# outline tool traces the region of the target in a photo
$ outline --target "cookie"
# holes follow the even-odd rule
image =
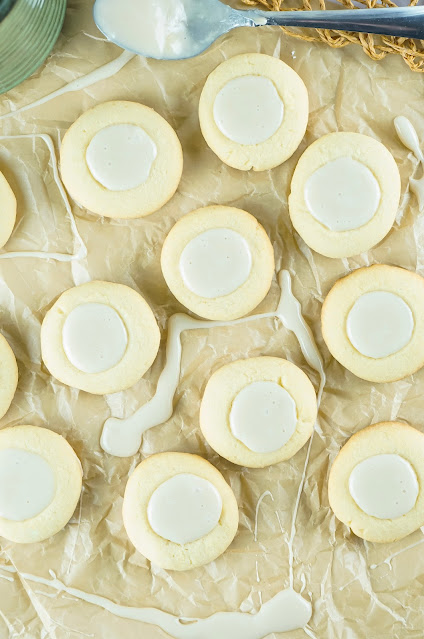
[[[389,382],[401,379],[415,372],[424,365],[424,278],[413,272],[397,267],[385,265],[375,265],[358,269],[337,282],[327,295],[322,308],[322,331],[324,339],[333,357],[346,368],[360,378],[374,382]]]
[[[187,570],[211,562],[225,551],[235,536],[238,525],[238,508],[236,499],[231,489],[217,469],[201,457],[192,454],[168,452],[153,455],[141,462],[130,476],[125,491],[123,506],[123,519],[127,535],[138,551],[153,563],[168,570]]]
[[[15,394],[18,382],[18,369],[16,359],[12,350],[4,336],[0,334],[0,359],[1,363],[0,372],[0,419],[4,416],[8,410]]]
[[[223,62],[208,76],[200,97],[199,112],[201,130],[207,144],[224,163],[237,169],[261,171],[278,166],[291,157],[299,145],[305,133],[308,119],[308,96],[306,87],[296,72],[278,58],[258,53],[246,53],[232,58]]]
[[[161,266],[166,283],[176,298],[190,310],[201,317],[214,320],[230,320],[239,318],[253,310],[264,298],[270,287],[274,270],[274,257],[272,245],[264,229],[252,215],[237,208],[215,205],[196,210],[186,215],[177,222],[166,237],[161,254]]]
[[[371,542],[388,543],[401,539],[424,525],[424,434],[406,424],[395,422],[382,422],[363,429],[354,435],[350,439],[342,448],[335,459],[330,471],[328,488],[330,505],[337,518],[350,527],[356,535]]]
[[[183,162],[181,145],[174,130],[159,114],[149,107],[130,101],[114,101],[100,104],[82,114],[69,129],[63,139],[60,151],[60,162],[62,179],[69,193],[78,203],[94,213],[111,218],[139,218],[150,214],[161,208],[174,194],[181,178]]]
[[[125,285],[100,281],[94,281],[66,290],[47,313],[41,326],[41,348],[43,361],[50,373],[64,384],[95,394],[107,394],[124,390],[137,382],[151,366],[157,354],[160,341],[160,333],[154,314],[142,296]]]
[[[10,237],[12,233],[16,220],[17,203],[16,198],[9,184],[0,170],[0,191],[1,213],[0,236],[0,248],[4,246]]]
[[[395,220],[400,198],[400,174],[394,158],[385,146],[369,136],[347,132],[336,132],[321,137],[308,147],[299,160],[292,179],[289,200],[289,212],[293,226],[309,247],[325,256],[335,258],[349,257],[368,250],[380,242],[389,232]]]
[[[209,445],[221,456],[236,464],[254,468],[265,467],[289,459],[302,447],[312,434],[317,414],[317,401],[313,386],[306,374],[294,364],[282,358],[262,356],[232,362],[216,370],[207,383],[201,403],[200,412],[200,428]]]
[[[39,542],[52,536],[61,530],[68,522],[73,514],[80,496],[82,484],[82,470],[80,462],[73,449],[63,437],[45,428],[24,425],[0,429],[0,535],[12,542],[19,543]]]

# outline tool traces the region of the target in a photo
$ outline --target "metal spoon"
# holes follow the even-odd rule
[[[125,7],[115,0],[96,0],[94,8],[94,19],[99,29],[112,41],[127,49],[144,56],[159,59],[181,59],[193,57],[204,51],[220,36],[237,27],[246,26],[278,25],[342,30],[424,39],[424,7],[411,7],[387,9],[308,11],[288,11],[274,12],[251,10],[236,10],[216,0],[175,0],[175,5],[182,7],[184,19],[182,23],[183,28],[175,36],[175,31],[171,34],[174,40],[179,37],[181,41],[171,50],[167,45],[160,50],[151,47],[140,37],[138,42],[134,29],[138,21],[144,17],[143,13],[145,0],[133,0],[124,4],[131,7],[131,12],[139,12],[128,16],[128,22],[134,22],[134,27],[131,38],[115,26],[119,17],[122,25],[122,17],[116,13]],[[148,0],[160,9],[162,0]],[[166,11],[163,15],[169,18],[169,2]],[[152,25],[153,30],[162,26],[157,23]],[[105,20],[105,8],[108,14]]]

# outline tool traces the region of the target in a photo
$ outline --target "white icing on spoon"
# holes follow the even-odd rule
[[[142,434],[147,430],[168,420],[173,415],[173,398],[179,382],[181,358],[181,333],[186,330],[210,328],[242,324],[260,319],[271,318],[279,318],[285,328],[293,332],[298,340],[303,354],[308,364],[320,374],[321,382],[318,396],[321,397],[325,376],[322,359],[314,340],[311,330],[303,318],[300,305],[291,290],[291,279],[288,271],[281,271],[278,277],[281,290],[281,296],[276,310],[271,312],[246,317],[231,321],[212,321],[196,319],[184,314],[176,314],[170,317],[168,324],[168,337],[166,349],[166,363],[160,375],[154,396],[131,416],[125,419],[109,418],[105,421],[100,443],[103,450],[115,456],[124,457],[136,454],[141,444]]]
[[[411,151],[412,151],[418,161],[421,165],[424,172],[424,156],[421,150],[417,132],[409,119],[404,116],[397,116],[394,121],[394,125],[398,136],[403,145]],[[410,188],[416,196],[418,203],[419,210],[421,213],[424,209],[424,174],[419,180],[411,177],[409,179]]]
[[[44,141],[47,146],[50,153],[50,159],[53,173],[53,177],[62,198],[71,227],[72,233],[79,245],[78,250],[73,254],[38,251],[17,251],[0,253],[0,259],[5,259],[21,257],[25,257],[51,259],[62,262],[69,262],[73,260],[79,260],[87,256],[87,249],[79,233],[73,213],[66,193],[60,178],[53,140],[47,134],[23,134],[14,136],[0,136],[0,140],[25,139],[33,139],[38,138]]]
[[[110,62],[70,82],[64,86],[41,98],[33,102],[23,106],[13,111],[0,115],[0,120],[3,120],[44,104],[55,98],[67,93],[84,89],[102,80],[109,78],[121,70],[131,59],[136,55],[125,50],[122,54]]]
[[[288,589],[281,591],[263,605],[257,614],[253,614],[238,612],[219,612],[203,619],[178,617],[154,608],[141,608],[119,605],[108,599],[99,595],[87,593],[81,590],[66,585],[55,577],[53,572],[49,571],[52,578],[48,579],[31,574],[18,572],[13,566],[0,566],[3,571],[18,574],[22,580],[45,585],[59,592],[64,592],[78,599],[103,609],[118,617],[155,625],[175,639],[232,639],[236,638],[251,639],[262,639],[274,632],[284,632],[303,628],[308,622],[312,613],[311,604],[292,589]]]

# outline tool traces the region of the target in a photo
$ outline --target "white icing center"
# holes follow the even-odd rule
[[[264,142],[274,135],[282,123],[284,112],[284,105],[272,81],[268,78],[256,75],[247,75],[232,79],[220,90],[215,99],[213,107],[213,113],[216,124],[221,132],[232,141],[244,145],[254,145]]]
[[[381,194],[379,184],[370,170],[363,164],[349,157],[341,157],[327,163],[313,173],[306,182],[304,192],[305,201],[309,211],[313,217],[331,231],[347,231],[360,228],[371,220],[377,211],[380,202]]]
[[[234,436],[254,452],[261,453],[273,452],[284,446],[293,434],[297,423],[297,412],[295,402],[290,394],[277,383],[268,381],[258,381],[245,386],[236,396],[233,401],[230,413],[230,427]]]
[[[398,295],[384,291],[374,291],[364,294],[357,299],[348,315],[346,328],[349,340],[352,344],[362,355],[376,359],[384,358],[399,351],[409,343],[414,329],[414,319],[410,307]]]
[[[163,482],[154,492],[149,501],[147,511],[148,520],[153,530],[162,538],[181,545],[192,542],[205,536],[215,528],[219,521],[222,509],[222,500],[219,492],[212,483],[196,475],[188,473],[181,473]]]
[[[368,515],[381,519],[395,519],[408,513],[415,505],[419,491],[419,486],[415,472],[410,463],[402,457],[396,454],[382,454],[370,457],[361,462],[352,470],[349,480],[349,491],[356,504]]]
[[[250,275],[252,263],[252,255],[248,244],[242,235],[230,229],[216,228],[204,232],[192,239],[185,247],[181,254],[179,265],[181,276],[187,288],[195,294],[201,297],[212,299],[230,294],[244,284]]]
[[[149,176],[154,161],[157,155],[157,148],[153,140],[141,127],[130,124],[118,124],[105,127],[95,134],[87,147],[86,156],[87,165],[94,178],[107,189],[113,191],[123,191],[135,188],[146,182]]]
[[[0,451],[0,516],[11,521],[22,521],[33,518],[43,511],[53,500],[55,492],[55,479],[53,470],[47,461],[39,455],[22,449],[9,448]]]
[[[75,307],[67,316],[63,326],[62,337],[64,351],[71,364],[84,373],[94,374],[109,370],[120,362],[124,355],[128,344],[128,335],[124,324],[119,314],[111,307],[105,304],[87,303]]]

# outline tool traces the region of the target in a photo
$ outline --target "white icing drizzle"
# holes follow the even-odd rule
[[[272,502],[274,502],[274,498],[272,494],[269,490],[265,490],[260,496],[257,503],[255,513],[254,535],[254,541],[257,542],[258,538],[258,522],[259,510],[263,500],[268,496],[271,498]]]
[[[395,129],[400,140],[405,147],[412,151],[424,171],[424,156],[421,150],[417,132],[409,119],[404,116],[397,116],[394,120]],[[411,177],[409,179],[410,188],[416,196],[418,203],[419,210],[421,213],[424,209],[424,175],[418,179]]]
[[[110,62],[97,68],[91,72],[80,77],[70,82],[64,86],[37,100],[0,116],[0,120],[6,119],[36,107],[40,106],[61,95],[87,88],[101,80],[107,79],[121,70],[131,59],[135,57],[135,54],[124,50],[119,56]]]
[[[175,639],[217,639],[234,639],[234,637],[243,637],[243,639],[261,639],[274,632],[283,632],[303,628],[308,622],[312,614],[311,604],[292,589],[288,589],[281,591],[263,605],[257,614],[253,614],[238,612],[219,612],[203,619],[178,617],[154,608],[141,608],[120,605],[102,596],[85,592],[67,585],[57,579],[53,571],[49,571],[50,579],[45,578],[27,573],[18,572],[14,566],[2,565],[1,570],[19,575],[22,580],[44,585],[54,589],[59,593],[64,592],[80,600],[104,609],[118,617],[155,625]]]
[[[424,543],[424,539],[421,539],[416,542],[407,546],[385,558],[382,562],[376,564],[372,564],[368,567],[372,570],[375,570],[376,568],[385,564],[389,566],[390,570],[393,570],[392,561],[393,559],[407,551],[416,547]],[[421,531],[424,532],[424,528],[421,528]]]
[[[259,510],[263,500],[268,496],[269,496],[273,502],[274,498],[272,494],[269,490],[265,490],[260,496],[257,503],[255,511],[254,536],[254,540],[256,544],[258,537],[258,522]],[[256,580],[259,585],[260,580],[258,560],[256,558],[255,563]],[[259,590],[258,594],[261,607],[263,605],[262,592]]]
[[[69,262],[73,260],[79,260],[87,256],[87,249],[78,231],[76,223],[67,195],[60,178],[55,150],[52,138],[48,135],[44,134],[23,134],[12,136],[0,136],[0,140],[17,139],[33,139],[38,138],[44,141],[49,150],[53,176],[65,206],[66,212],[70,222],[72,232],[79,245],[78,250],[73,254],[38,251],[17,251],[0,253],[0,259],[6,259],[24,257],[51,259],[62,262]]]
[[[313,337],[311,330],[303,318],[299,301],[294,296],[291,289],[291,279],[288,271],[282,270],[278,277],[281,290],[281,295],[276,311],[245,317],[231,322],[199,320],[184,314],[176,314],[170,317],[168,324],[168,337],[166,349],[166,363],[160,375],[154,396],[125,420],[112,417],[107,419],[104,424],[100,442],[103,450],[113,455],[123,457],[136,454],[141,444],[142,434],[147,430],[168,420],[173,415],[173,398],[179,381],[181,357],[181,333],[186,330],[210,328],[242,324],[264,318],[279,318],[285,328],[295,333],[303,354],[309,365],[319,373],[321,380],[318,396],[320,401],[325,381],[325,376],[322,359]]]
[[[6,580],[10,582],[14,582],[14,578],[4,574],[0,573],[0,578]]]

